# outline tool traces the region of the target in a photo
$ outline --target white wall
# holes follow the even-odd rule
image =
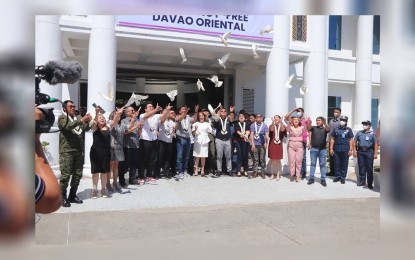
[[[265,92],[266,76],[265,72],[257,70],[236,70],[235,77],[235,102],[236,110],[242,109],[242,88],[255,89],[255,94],[254,109],[255,113],[265,113]]]
[[[332,80],[351,81],[355,81],[355,61],[353,60],[343,60],[333,59],[329,58],[328,63],[328,78]]]

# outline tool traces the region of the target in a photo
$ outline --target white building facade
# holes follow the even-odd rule
[[[219,102],[227,106],[234,104],[237,110],[243,109],[251,113],[263,113],[268,119],[274,115],[282,115],[296,107],[303,107],[306,115],[314,119],[319,116],[331,117],[333,107],[341,107],[343,115],[349,116],[349,126],[360,131],[362,121],[371,120],[375,129],[379,118],[380,78],[379,30],[379,17],[373,16],[182,16],[100,16],[36,16],[36,65],[41,65],[50,60],[76,60],[82,63],[84,68],[82,79],[76,84],[51,87],[42,82],[41,91],[61,100],[72,99],[77,107],[85,106],[88,111],[93,111],[92,103],[97,103],[107,111],[106,116],[113,111],[116,99],[125,100],[133,92],[145,95],[165,106],[169,101],[165,93],[174,89],[178,90],[174,106],[199,104],[204,108],[209,103],[216,107]],[[54,167],[58,170],[58,134],[43,135],[42,139],[50,142],[50,154]],[[87,132],[85,146],[85,174],[89,173],[89,150],[92,143],[92,134]],[[221,88],[216,88],[206,78],[216,74],[224,83]],[[103,99],[101,93],[108,93],[109,85],[115,92],[117,98],[113,101]],[[231,31],[227,47],[222,43],[218,35]],[[217,59],[230,52],[225,69],[219,65]],[[203,81],[206,91],[199,92],[195,84],[198,78]],[[286,81],[290,74],[295,74],[291,88],[286,88]],[[183,63],[179,53],[179,47],[184,49],[188,61]],[[259,29],[271,26],[273,32],[261,34]],[[259,58],[253,58],[252,44],[256,44]],[[300,88],[303,84],[309,91],[304,95],[300,95]],[[55,116],[61,115],[60,107],[55,105]]]

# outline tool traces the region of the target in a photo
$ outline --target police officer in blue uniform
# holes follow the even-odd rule
[[[359,178],[357,186],[365,186],[367,177],[367,186],[369,189],[373,189],[373,165],[374,159],[377,159],[378,151],[378,142],[374,132],[371,128],[372,124],[369,120],[362,122],[363,130],[359,131],[355,136],[354,156],[358,159],[359,174]]]
[[[347,174],[349,157],[353,154],[354,149],[353,132],[351,128],[347,126],[348,116],[342,116],[339,118],[340,122],[339,127],[335,128],[331,135],[330,144],[330,155],[334,156],[335,162],[335,172],[336,176],[332,182],[336,182],[340,181],[344,185]]]

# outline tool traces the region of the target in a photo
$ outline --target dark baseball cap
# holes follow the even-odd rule
[[[342,121],[348,121],[348,117],[343,115],[342,116],[341,115],[339,119]]]
[[[372,125],[372,123],[368,120],[364,121],[363,120],[362,125]]]

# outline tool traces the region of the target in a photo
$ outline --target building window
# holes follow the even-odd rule
[[[375,130],[378,128],[379,112],[379,99],[372,99],[371,108],[371,120],[370,120],[372,124],[372,129]]]
[[[307,38],[307,16],[303,15],[304,16],[293,16],[292,23],[292,40],[295,41],[301,41],[306,42]]]
[[[373,54],[379,54],[380,52],[380,17],[379,15],[375,15],[374,17],[373,32]]]
[[[254,106],[255,94],[255,90],[253,89],[244,89],[243,87],[242,92],[243,90],[243,105],[242,103],[243,108],[246,112],[250,114],[254,113]]]
[[[338,50],[342,49],[341,48],[341,37],[342,21],[342,17],[340,16],[329,16],[329,49]]]
[[[337,108],[341,108],[341,97],[339,96],[328,96],[328,111],[327,116],[328,114],[328,118],[327,122],[334,118],[333,111],[334,113],[334,108],[339,107]]]

